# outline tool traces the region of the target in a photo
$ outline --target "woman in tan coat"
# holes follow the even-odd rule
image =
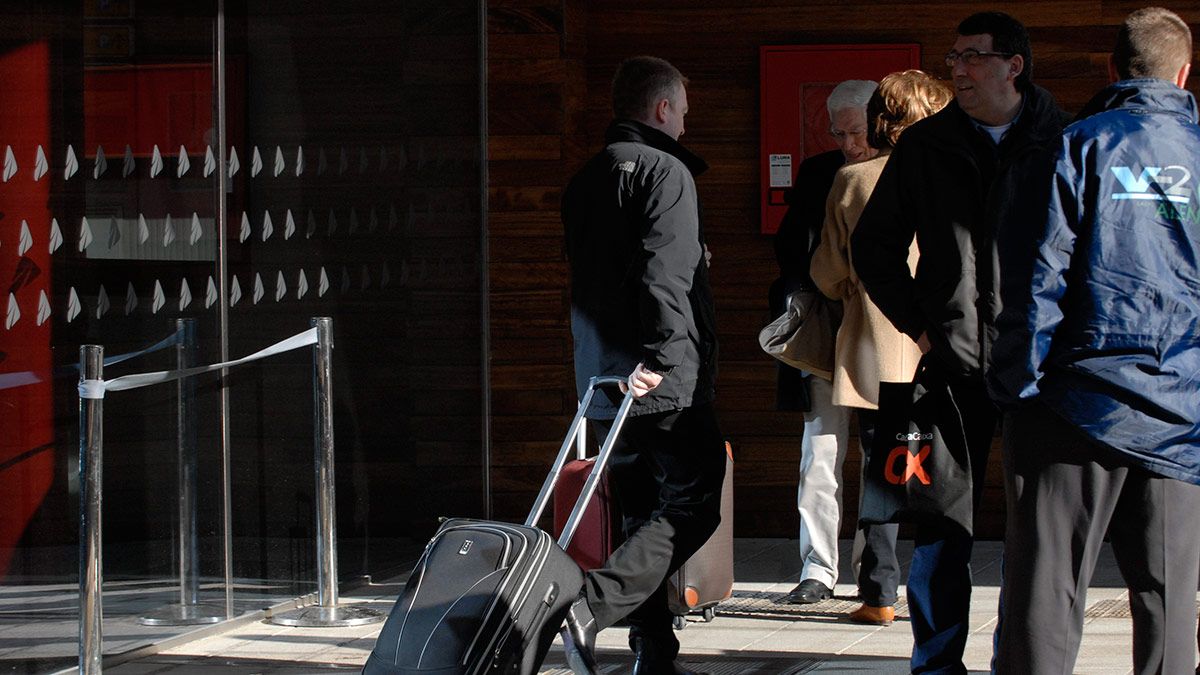
[[[828,198],[820,244],[814,253],[810,272],[815,283],[826,296],[843,302],[844,317],[836,338],[832,403],[856,409],[864,457],[873,437],[880,382],[911,382],[922,352],[910,338],[896,330],[867,296],[853,268],[849,239],[900,133],[913,123],[938,111],[952,99],[952,89],[921,70],[909,70],[885,76],[867,106],[868,142],[880,152],[875,158],[839,169]],[[896,524],[863,527],[864,547],[858,577],[859,592],[864,604],[849,615],[853,621],[886,625],[892,623],[899,582],[899,568],[895,552]],[[908,257],[910,270],[915,271],[918,253],[914,240]]]

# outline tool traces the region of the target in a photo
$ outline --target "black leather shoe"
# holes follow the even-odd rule
[[[789,593],[777,601],[782,604],[813,604],[832,597],[832,589],[813,579],[806,579],[801,582]]]
[[[568,665],[575,675],[595,675],[598,671],[595,656],[595,646],[597,631],[596,621],[587,603],[586,596],[581,595],[569,608],[564,627],[561,633],[564,644],[564,650]]]
[[[631,675],[707,675],[703,673],[690,670],[680,665],[673,660],[665,660],[655,657],[652,648],[643,648],[639,642],[635,647],[635,659]]]

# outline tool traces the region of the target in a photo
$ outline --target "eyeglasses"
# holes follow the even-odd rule
[[[945,63],[947,67],[953,68],[957,61],[961,60],[966,66],[978,66],[982,61],[983,57],[989,57],[993,56],[1008,59],[1015,55],[1014,53],[980,51],[969,48],[961,52],[951,50],[945,56]]]
[[[836,142],[841,143],[845,138],[863,136],[867,133],[867,128],[860,128],[858,129],[848,129],[850,130],[833,129],[829,130],[830,136],[834,138]]]

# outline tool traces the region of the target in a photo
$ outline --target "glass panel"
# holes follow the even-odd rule
[[[307,329],[314,316],[333,317],[338,573],[343,582],[406,571],[442,515],[483,516],[483,377],[479,1],[318,3],[275,0],[228,3],[225,91],[228,230],[219,237],[217,95],[214,73],[216,2],[180,3],[163,0],[84,0],[78,4],[15,0],[0,9],[0,153],[0,396],[0,667],[38,672],[76,663],[78,644],[79,498],[79,345],[102,344],[108,357],[130,356],[106,366],[104,377],[219,362],[225,339],[230,357],[242,357]],[[160,624],[164,615],[224,613],[222,424],[230,429],[233,571],[237,612],[316,590],[312,353],[308,347],[232,369],[224,421],[217,375],[108,394],[104,401],[103,508],[105,652],[125,651],[191,628]],[[228,295],[220,296],[220,252],[228,258]]]

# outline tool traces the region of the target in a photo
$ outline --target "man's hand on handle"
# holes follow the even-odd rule
[[[621,385],[621,389],[623,393],[627,391],[632,390],[634,397],[639,398],[643,397],[660,384],[663,378],[661,374],[656,373],[646,369],[643,363],[639,363],[634,370],[629,376],[626,384]]]

